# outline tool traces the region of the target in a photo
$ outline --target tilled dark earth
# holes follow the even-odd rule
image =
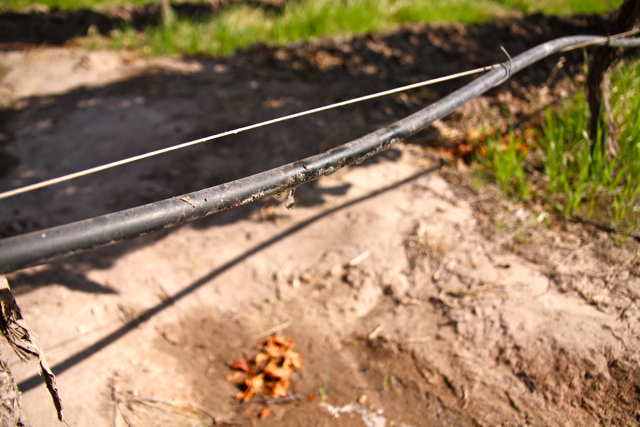
[[[435,169],[451,147],[476,140],[478,126],[503,123],[506,110],[519,122],[566,94],[582,69],[582,52],[567,53],[561,69],[559,55],[538,63],[436,125],[376,157],[297,189],[295,209],[287,211],[279,199],[262,201],[184,226],[62,261],[7,275],[28,324],[40,337],[51,367],[56,371],[67,418],[73,426],[217,425],[324,426],[637,425],[640,420],[639,332],[640,263],[638,242],[630,239],[620,248],[601,230],[547,216],[541,206],[510,204],[489,185],[473,190],[473,173],[463,161]],[[538,15],[475,26],[436,24],[410,26],[391,33],[295,44],[285,48],[257,46],[223,59],[177,58],[140,59],[134,53],[91,51],[66,46],[1,51],[0,191],[50,178],[226,130],[385,89],[503,61],[502,45],[512,56],[549,39],[576,34],[607,34],[608,22],[602,17],[554,18]],[[290,162],[348,141],[393,122],[446,95],[469,80],[465,79],[326,112],[222,139],[1,201],[0,234],[6,237],[132,207],[222,183]],[[305,366],[291,381],[296,394],[276,402],[257,397],[244,404],[233,400],[238,388],[225,380],[231,362],[254,352],[255,343],[275,328],[293,339]],[[33,425],[58,425],[54,409],[33,364],[22,364],[14,356],[9,363],[23,390],[22,403]]]

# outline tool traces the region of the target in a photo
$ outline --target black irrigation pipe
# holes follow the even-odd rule
[[[550,41],[528,50],[431,105],[393,124],[333,149],[277,168],[213,187],[157,202],[65,225],[0,240],[0,274],[61,259],[179,225],[244,205],[265,197],[277,194],[335,171],[350,164],[359,162],[392,146],[398,141],[411,135],[449,114],[467,102],[506,80],[513,74],[546,57],[576,45],[598,42],[617,47],[640,47],[640,39],[602,40],[601,36],[571,36]]]

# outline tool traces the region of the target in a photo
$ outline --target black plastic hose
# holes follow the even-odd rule
[[[575,45],[599,41],[617,47],[640,47],[640,39],[603,40],[601,36],[570,36],[550,41],[528,50],[431,105],[393,124],[333,149],[265,172],[213,187],[165,200],[65,225],[0,240],[0,274],[53,261],[179,225],[250,203],[259,199],[279,193],[333,172],[352,163],[359,162],[392,146],[398,141],[419,131],[505,80],[513,74],[550,55]]]

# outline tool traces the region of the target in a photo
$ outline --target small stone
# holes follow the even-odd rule
[[[340,265],[336,265],[330,269],[330,274],[333,277],[338,277],[342,275],[343,271],[343,267]]]
[[[302,282],[307,283],[311,282],[312,277],[311,274],[307,273],[303,273],[302,275],[301,273],[300,279]]]

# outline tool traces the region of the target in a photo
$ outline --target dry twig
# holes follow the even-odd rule
[[[53,400],[59,421],[69,425],[63,415],[63,407],[56,384],[56,380],[54,375],[47,363],[43,352],[35,334],[31,332],[24,321],[20,309],[15,300],[10,290],[8,282],[4,275],[0,275],[0,329],[11,347],[21,360],[25,362],[32,357],[37,357],[39,361],[39,374],[43,376],[47,388]]]

